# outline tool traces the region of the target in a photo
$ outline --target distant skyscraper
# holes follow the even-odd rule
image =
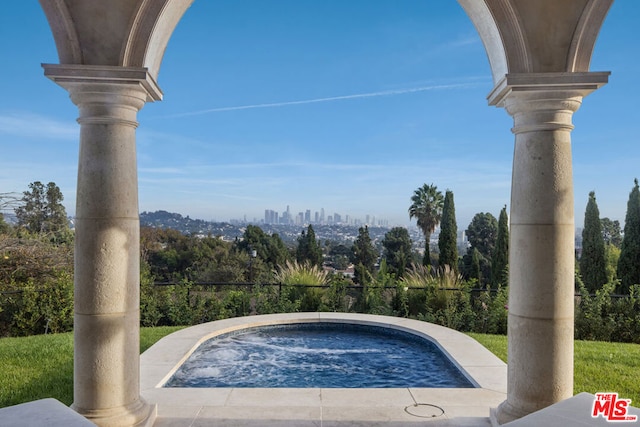
[[[318,211],[316,211],[315,214],[315,222],[316,224],[320,222],[320,216]]]
[[[321,224],[325,222],[325,213],[324,208],[321,208],[320,218],[320,222]]]
[[[278,224],[278,213],[275,211],[270,209],[266,209],[268,210],[265,210],[265,216],[264,220],[265,224]]]
[[[304,219],[305,221],[305,223],[311,223],[311,212],[310,210],[306,210]]]
[[[294,219],[291,215],[290,211],[290,207],[288,204],[287,207],[286,211],[283,212],[281,218],[281,223],[284,224],[292,224],[294,220]]]
[[[335,224],[341,223],[342,221],[341,215],[337,213],[334,213],[333,219]]]

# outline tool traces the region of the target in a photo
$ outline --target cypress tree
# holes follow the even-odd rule
[[[508,217],[505,204],[499,215],[496,243],[492,260],[492,282],[494,287],[503,286],[508,284],[508,264],[509,258],[508,254],[509,248],[509,232]]]
[[[602,234],[602,227],[599,215],[599,210],[596,202],[595,193],[591,190],[585,213],[584,226],[582,234],[582,252],[579,264],[581,277],[586,288],[590,292],[594,292],[602,287],[607,281],[604,242]]]
[[[452,191],[446,190],[443,206],[440,233],[438,242],[439,252],[439,266],[449,265],[452,271],[458,272],[457,228],[455,213],[454,197]]]
[[[618,260],[617,276],[620,281],[620,291],[625,294],[629,292],[629,288],[635,284],[640,284],[640,192],[637,177],[634,181],[634,187],[630,193],[627,208],[625,220],[624,233],[619,261]]]
[[[321,266],[323,261],[322,251],[316,239],[315,233],[312,225],[308,225],[306,235],[304,229],[301,234],[301,235],[298,239],[298,245],[296,253],[296,260],[300,263],[308,262],[312,265]]]
[[[364,284],[367,277],[367,273],[373,274],[374,269],[377,258],[377,253],[372,243],[367,226],[359,228],[359,232],[352,248],[353,256],[352,260],[356,268],[355,273],[355,279],[357,283]]]
[[[477,248],[473,247],[471,251],[471,268],[470,279],[477,279],[479,286],[482,282],[482,275],[480,261],[481,255]]]

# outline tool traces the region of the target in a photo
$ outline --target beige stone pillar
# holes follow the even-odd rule
[[[584,96],[606,83],[609,73],[547,73],[508,75],[489,96],[490,104],[504,107],[514,119],[515,144],[512,181],[510,227],[508,331],[508,387],[507,398],[492,415],[494,424],[503,424],[573,396],[574,277],[574,203],[571,148],[572,115],[580,106]]]
[[[45,74],[66,89],[79,110],[80,144],[76,210],[74,320],[74,401],[72,408],[100,426],[129,426],[145,424],[154,418],[155,410],[142,400],[139,393],[139,231],[136,141],[137,113],[148,100],[160,99],[161,93],[145,70],[116,67],[45,65]]]

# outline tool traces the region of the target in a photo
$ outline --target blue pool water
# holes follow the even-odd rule
[[[216,337],[205,342],[191,355],[165,385],[165,387],[238,387],[347,388],[398,388],[415,387],[438,388],[469,388],[473,386],[451,361],[430,341],[409,333],[388,328],[339,323],[299,323],[297,324],[252,328]]]

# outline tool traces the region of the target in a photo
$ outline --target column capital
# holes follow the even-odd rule
[[[506,74],[496,85],[487,98],[491,106],[505,107],[505,103],[508,98],[519,94],[544,93],[557,93],[556,99],[560,98],[563,92],[568,94],[568,97],[574,97],[578,96],[583,97],[605,85],[611,72],[580,72],[566,73],[562,73],[518,73]]]
[[[47,77],[70,92],[78,87],[106,85],[117,87],[127,87],[133,89],[138,89],[144,93],[144,102],[152,102],[162,100],[163,94],[156,82],[146,68],[111,66],[74,65],[60,64],[42,64],[46,78]]]
[[[137,128],[137,112],[148,102],[162,100],[162,93],[155,81],[146,68],[123,67],[113,66],[98,66],[43,64],[45,71],[45,76],[68,91],[71,99],[79,108],[80,116],[77,121],[81,124],[113,124],[118,123]]]
[[[609,72],[598,73],[542,73],[508,74],[498,83],[488,97],[489,104],[505,108],[514,119],[514,126],[511,131],[516,134],[529,132],[562,130],[569,131],[573,130],[572,115],[580,108],[583,97],[596,90],[608,82]]]

